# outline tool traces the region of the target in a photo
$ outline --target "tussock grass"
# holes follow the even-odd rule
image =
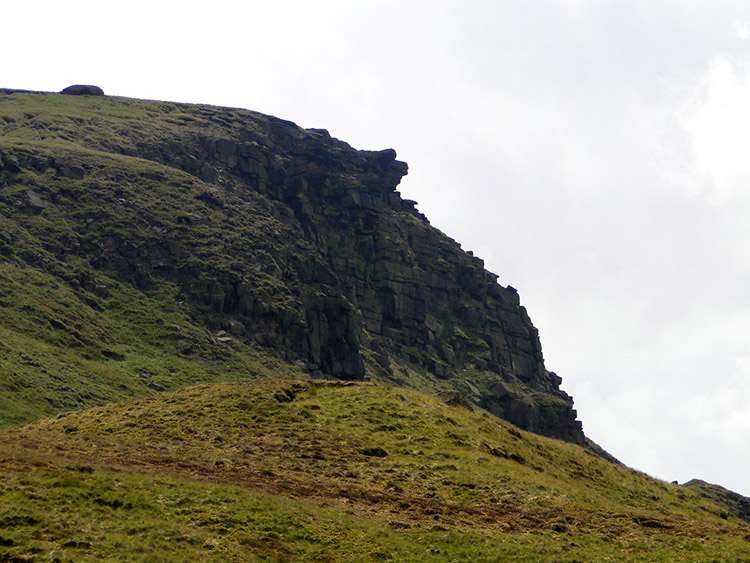
[[[689,491],[601,459],[576,446],[526,433],[485,413],[445,405],[434,397],[407,390],[371,384],[263,379],[199,385],[154,397],[64,414],[22,427],[8,427],[0,433],[0,463],[3,467],[1,520],[13,524],[1,532],[9,555],[62,553],[74,560],[132,556],[139,560],[406,561],[589,561],[598,560],[698,561],[750,559],[749,527],[741,522],[720,517],[720,509]]]

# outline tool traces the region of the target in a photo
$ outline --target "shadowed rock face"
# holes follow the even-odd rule
[[[139,243],[113,232],[102,238],[99,251],[90,258],[96,267],[114,270],[138,284],[153,284],[164,278],[176,282],[209,326],[221,325],[235,337],[259,343],[302,365],[313,375],[349,379],[371,378],[441,391],[456,391],[470,401],[528,430],[582,444],[586,442],[570,397],[560,390],[561,379],[545,369],[539,337],[514,288],[501,286],[481,261],[436,228],[395,190],[408,169],[393,150],[359,151],[319,129],[304,130],[290,122],[248,111],[153,102],[154,128],[145,136],[142,129],[118,129],[118,136],[89,134],[82,142],[87,148],[146,159],[188,173],[201,188],[198,198],[181,203],[177,228],[145,233]],[[20,150],[4,155],[0,172],[8,183],[21,167],[53,171],[67,182],[86,182],[92,166],[82,158]],[[217,237],[228,228],[244,242],[226,250],[232,261],[200,260],[202,242],[189,234],[213,226]],[[49,203],[44,194],[34,191],[27,194],[29,212],[37,212]],[[179,112],[181,120],[171,119],[169,127],[159,128],[155,122],[172,112]],[[146,179],[153,184],[166,180],[157,175]],[[103,203],[101,214],[113,213]],[[108,96],[107,103],[124,103]],[[97,124],[106,129],[106,119]]]

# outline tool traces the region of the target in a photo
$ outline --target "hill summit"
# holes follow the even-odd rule
[[[514,287],[503,287],[481,261],[433,226],[396,188],[408,169],[393,150],[359,151],[319,129],[302,129],[291,122],[246,110],[130,99],[99,95],[65,95],[7,90],[0,90],[0,289],[6,361],[15,354],[13,376],[3,383],[9,421],[179,386],[187,382],[262,375],[263,365],[276,362],[314,377],[392,382],[479,406],[525,429],[579,444],[587,443],[570,397],[560,389],[561,379],[545,368],[539,337]]]

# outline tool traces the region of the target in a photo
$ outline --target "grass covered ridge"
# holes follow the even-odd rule
[[[379,385],[264,379],[199,385],[137,401],[67,413],[26,426],[5,428],[0,434],[0,523],[0,560],[15,557],[30,560],[149,560],[392,561],[605,560],[696,561],[750,559],[750,528],[737,520],[721,518],[720,509],[685,489],[605,461],[576,446],[522,432],[488,414],[446,405],[436,398],[413,391]]]

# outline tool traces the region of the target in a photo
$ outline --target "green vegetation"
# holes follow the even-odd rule
[[[469,405],[455,390],[478,402],[531,416],[539,429],[550,419],[570,425],[556,434],[567,439],[582,437],[568,398],[544,368],[536,335],[514,291],[507,291],[419,217],[402,210],[392,182],[406,170],[382,154],[364,155],[318,132],[303,133],[289,123],[246,111],[106,97],[2,93],[0,97],[0,561],[679,561],[750,561],[750,528],[726,508],[741,502],[719,490],[696,485],[697,492],[723,503],[721,508],[686,488],[660,482],[573,445],[526,433],[486,412],[454,405]],[[376,383],[325,382],[321,374],[369,378]],[[428,295],[441,295],[441,311],[427,308]],[[526,378],[512,374],[517,362]]]
[[[82,561],[92,560],[177,561],[577,561],[636,560],[661,561],[741,560],[750,558],[750,528],[685,489],[605,461],[576,446],[522,432],[488,414],[445,405],[431,395],[380,385],[261,379],[195,386],[149,398],[69,413],[21,427],[8,427],[0,433],[0,559]]]
[[[250,263],[274,261],[270,256],[284,244],[296,245],[290,235],[283,242],[269,240],[281,229],[248,198],[233,203],[238,216],[230,219],[214,210],[211,197],[205,197],[210,187],[190,175],[134,155],[149,141],[176,134],[181,115],[174,105],[112,98],[101,99],[38,94],[0,96],[0,361],[0,425],[27,421],[63,411],[177,388],[195,382],[273,375],[300,376],[299,369],[245,338],[219,337],[227,322],[214,313],[212,301],[223,279]],[[283,284],[261,269],[256,277],[269,303],[282,303],[286,298]],[[219,126],[207,120],[197,125],[206,130]]]
[[[501,287],[480,261],[437,230],[394,190],[407,167],[395,160],[395,151],[358,151],[320,130],[304,130],[288,122],[246,110],[96,96],[68,96],[1,90],[0,95],[0,262],[16,293],[31,292],[22,311],[13,306],[13,294],[0,304],[0,317],[12,317],[13,341],[29,338],[24,363],[43,365],[29,391],[10,390],[0,423],[30,420],[42,415],[197,382],[286,373],[386,381],[433,393],[456,392],[525,428],[578,443],[585,440],[569,397],[559,389],[560,381],[545,370],[537,334],[513,290]]]
[[[51,94],[22,94],[0,95],[0,136],[47,146],[54,142],[59,146],[84,146],[112,153],[136,154],[139,146],[170,137],[179,137],[178,131],[188,129],[208,133],[242,128],[252,126],[228,110],[224,111],[218,117],[213,108],[115,97],[63,96]],[[242,110],[243,115],[261,116],[254,112]]]
[[[706,483],[705,481],[694,479],[684,484],[683,486],[693,491],[702,497],[712,502],[723,509],[723,514],[726,516],[732,515],[742,520],[750,522],[750,499],[718,485]]]
[[[158,293],[138,290],[101,275],[97,278],[106,284],[108,296],[101,298],[83,291],[76,292],[50,275],[29,267],[0,262],[0,307],[4,315],[0,331],[0,424],[23,422],[69,409],[151,394],[201,381],[268,375],[299,374],[293,367],[239,342],[220,342],[204,328],[195,325],[179,302],[176,288],[167,284],[157,286]]]

